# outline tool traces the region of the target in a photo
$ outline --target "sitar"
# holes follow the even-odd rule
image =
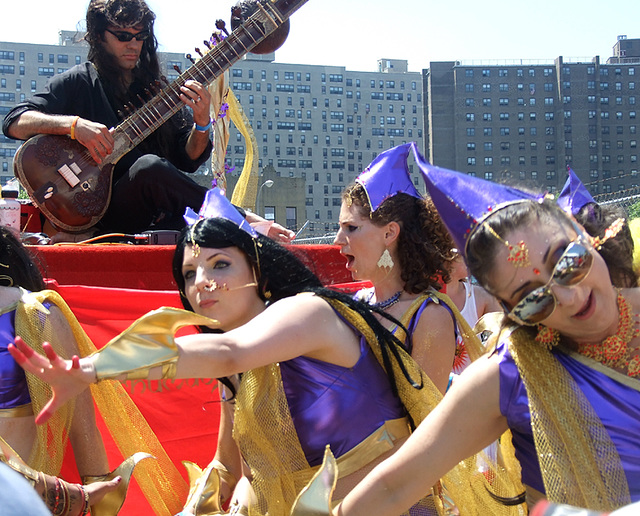
[[[25,142],[17,151],[14,160],[14,173],[32,200],[57,228],[70,232],[83,232],[97,224],[106,212],[111,198],[113,170],[116,163],[181,109],[185,105],[180,98],[181,88],[187,80],[195,80],[206,86],[287,22],[288,18],[308,0],[256,0],[254,13],[238,26],[224,39],[213,46],[202,57],[170,84],[165,87],[119,124],[112,131],[115,142],[113,152],[105,158],[100,165],[95,162],[86,148],[66,135],[36,135]]]

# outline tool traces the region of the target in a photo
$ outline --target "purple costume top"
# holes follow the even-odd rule
[[[627,386],[555,349],[553,354],[575,381],[593,407],[610,437],[618,452],[628,482],[631,501],[640,501],[640,391]],[[544,493],[544,488],[538,460],[533,439],[527,393],[515,363],[507,348],[506,343],[502,342],[496,348],[500,366],[500,411],[506,418],[512,433],[516,456],[522,465],[522,479],[524,483]]]
[[[339,457],[353,448],[389,420],[405,417],[406,412],[398,397],[394,395],[389,379],[363,336],[360,336],[360,359],[351,369],[311,358],[302,356],[280,363],[281,376],[292,419],[307,461],[312,466],[320,464],[323,458],[325,447],[329,443],[335,456]]]
[[[8,345],[14,341],[15,333],[15,304],[5,309],[6,311],[0,315],[0,409],[12,409],[24,405],[29,404],[31,401],[24,371],[15,361],[8,351]]]

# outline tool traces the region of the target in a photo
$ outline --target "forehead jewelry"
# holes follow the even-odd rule
[[[485,228],[496,238],[507,247],[509,252],[507,260],[509,262],[515,267],[520,268],[531,266],[529,259],[529,251],[524,240],[519,241],[516,245],[510,243],[499,235],[497,233],[489,224],[485,224]]]
[[[191,226],[189,239],[191,243],[192,249],[192,255],[195,259],[199,256],[200,252],[200,248],[199,244],[196,243],[195,238],[195,229],[197,225],[202,219],[199,219]]]
[[[624,226],[625,220],[624,218],[618,218],[606,229],[603,237],[590,237],[591,245],[598,251],[606,241],[617,236]]]

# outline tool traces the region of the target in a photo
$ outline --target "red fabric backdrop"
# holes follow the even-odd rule
[[[161,306],[181,307],[171,272],[173,246],[114,245],[35,246],[31,248],[50,282],[50,286],[63,296],[98,349],[125,329],[138,317]],[[159,438],[169,456],[187,479],[181,460],[190,460],[204,467],[212,458],[216,448],[219,412],[217,393],[212,390],[216,382],[194,382],[165,382],[158,393],[158,382],[148,382],[153,389],[143,389],[144,383],[138,383],[133,391],[127,386],[132,398]],[[349,292],[361,287],[362,283],[353,283],[337,246],[302,246],[290,245],[290,249],[326,284]],[[151,510],[133,481],[129,494],[120,515],[127,516],[151,514]],[[113,443],[107,442],[111,468],[117,467],[121,458]],[[75,479],[77,475],[67,465],[63,471],[64,478]]]

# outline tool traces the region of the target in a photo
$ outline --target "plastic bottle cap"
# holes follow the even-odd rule
[[[14,190],[2,190],[0,194],[0,197],[5,198],[13,199],[17,199],[19,194],[18,191]]]

